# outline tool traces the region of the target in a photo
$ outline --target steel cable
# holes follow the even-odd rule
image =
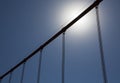
[[[100,25],[99,12],[98,6],[96,6],[96,15],[97,25],[98,29],[97,27],[98,33],[99,47],[100,52],[101,64],[102,68],[103,78],[104,83],[108,83],[106,72],[105,62],[104,53],[102,40],[101,31]]]
[[[42,50],[40,51],[39,60],[38,70],[37,83],[41,83],[40,82],[41,76],[40,78],[41,74],[41,68],[42,56]]]

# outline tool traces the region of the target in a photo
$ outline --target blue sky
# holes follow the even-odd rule
[[[0,49],[0,75],[4,74],[7,71],[12,67],[18,63],[24,58],[28,56],[28,55],[42,44],[49,38],[61,29],[61,25],[65,26],[67,19],[63,22],[59,22],[60,15],[64,13],[60,9],[64,7],[68,4],[75,3],[73,2],[81,3],[81,1],[85,4],[82,5],[88,6],[84,3],[91,3],[95,0],[61,0],[0,0],[0,40],[1,38],[0,44],[1,48]],[[91,13],[94,15],[93,21],[95,25],[91,28],[92,33],[90,33],[86,36],[81,36],[81,34],[78,34],[74,36],[71,35],[75,35],[68,32],[70,32],[69,29],[66,33],[66,53],[65,76],[65,83],[76,83],[80,82],[85,83],[102,83],[102,73],[100,61],[100,56],[98,43],[97,32],[95,13],[95,9],[93,9]],[[120,60],[120,27],[119,29],[120,23],[120,10],[119,12],[120,4],[119,6],[120,1],[118,0],[104,0],[100,5],[100,16],[102,33],[103,43],[107,73],[108,81],[110,83],[120,83],[120,64],[119,66]],[[49,45],[43,50],[43,60],[42,64],[41,83],[61,83],[61,70],[62,42],[61,37],[63,36],[60,36]],[[36,82],[37,71],[38,65],[38,59],[39,53],[37,54],[27,62],[27,63],[25,71],[25,77],[23,83],[31,83]],[[22,66],[15,70],[13,74],[12,83],[20,83],[20,79],[21,71]],[[3,83],[8,83],[9,74],[3,81]],[[71,28],[75,28],[74,26]]]

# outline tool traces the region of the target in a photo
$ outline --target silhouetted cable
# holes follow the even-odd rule
[[[11,71],[9,78],[9,83],[13,83],[11,82],[12,78],[12,73]]]
[[[65,32],[63,32],[62,43],[62,83],[66,82],[65,81]]]
[[[23,83],[24,75],[26,62],[23,63],[23,64],[21,77],[20,83]]]
[[[37,83],[40,83],[41,77],[40,78],[41,74],[41,69],[42,57],[42,49],[40,52],[39,59],[38,72]]]
[[[98,33],[99,46],[100,50],[101,59],[101,63],[103,75],[103,79],[104,83],[108,83],[106,72],[105,63],[104,54],[102,40],[101,32],[100,25],[99,14],[99,10],[97,5],[96,8],[96,17],[97,21]]]

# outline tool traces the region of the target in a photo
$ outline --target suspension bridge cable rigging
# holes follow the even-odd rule
[[[11,83],[12,77],[12,73],[11,71],[9,78],[9,83]]]
[[[23,83],[23,81],[25,69],[26,62],[23,63],[23,64],[21,77],[20,83]]]
[[[2,79],[13,71],[21,65],[26,61],[30,59],[32,57],[38,52],[49,44],[59,36],[65,31],[68,29],[74,24],[81,18],[85,15],[95,7],[100,4],[103,0],[100,0],[96,1],[93,3],[86,9],[74,19],[60,30],[60,31],[55,34],[40,46],[38,46],[40,47],[35,50],[24,59],[17,64],[6,72],[1,76],[0,75],[0,79]]]
[[[99,13],[99,9],[97,5],[96,8],[96,13],[97,25],[98,29],[97,27],[98,32],[98,36],[99,44],[100,53],[101,63],[102,68],[103,78],[104,83],[108,83],[106,71],[105,62],[104,53],[102,40],[101,31],[100,24]]]
[[[40,75],[41,77],[41,69],[42,57],[42,49],[40,52],[39,59],[38,70],[37,83],[40,83],[41,79]]]
[[[61,74],[62,78],[61,76],[62,80],[62,83],[66,82],[65,81],[65,32],[63,32],[62,36],[63,34],[62,39],[62,76]]]

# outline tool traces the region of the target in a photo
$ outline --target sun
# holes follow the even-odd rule
[[[83,3],[73,2],[71,3],[65,4],[65,5],[59,8],[59,12],[57,14],[59,15],[57,19],[59,22],[60,25],[61,23],[63,27],[64,26],[66,25],[75,18],[87,8],[85,8],[83,7]],[[85,36],[89,35],[90,31],[91,33],[91,28],[92,28],[94,24],[93,17],[94,19],[94,15],[92,11],[90,12],[83,17],[78,21],[68,30],[70,34],[70,35],[74,36],[78,35],[81,36]]]

